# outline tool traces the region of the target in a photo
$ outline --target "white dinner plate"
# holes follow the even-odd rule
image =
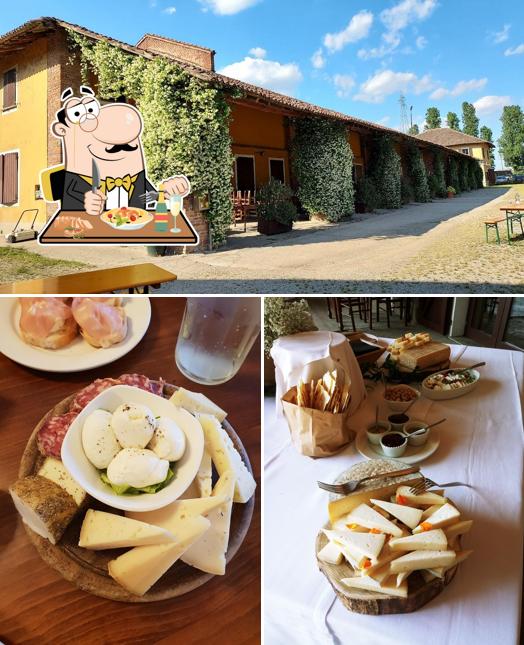
[[[108,348],[95,348],[88,344],[80,335],[68,346],[57,350],[51,350],[33,346],[24,342],[18,332],[18,324],[20,316],[20,308],[17,298],[0,298],[0,352],[12,360],[29,368],[51,372],[61,372],[68,373],[82,371],[106,365],[115,361],[128,353],[138,344],[145,334],[149,326],[151,317],[151,309],[149,298],[129,298],[123,299],[123,305],[128,321],[127,335],[123,341]]]
[[[367,433],[365,429],[358,433],[355,442],[356,447],[360,454],[368,459],[375,459],[379,458],[403,462],[411,465],[422,461],[434,453],[437,449],[440,443],[440,436],[437,428],[430,429],[430,436],[426,444],[419,446],[412,446],[408,444],[406,451],[403,455],[397,458],[390,457],[385,455],[380,445],[369,444]]]

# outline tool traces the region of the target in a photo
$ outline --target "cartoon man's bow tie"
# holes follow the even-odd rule
[[[106,177],[105,182],[106,189],[108,192],[112,190],[116,187],[123,187],[128,192],[133,182],[132,177],[128,174],[123,177],[116,178],[110,177]]]

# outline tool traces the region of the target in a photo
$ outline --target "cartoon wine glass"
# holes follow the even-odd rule
[[[177,233],[181,232],[181,229],[177,227],[177,217],[180,213],[182,209],[183,198],[178,195],[172,195],[169,200],[170,211],[173,217],[174,222],[173,227],[169,231],[173,233]]]

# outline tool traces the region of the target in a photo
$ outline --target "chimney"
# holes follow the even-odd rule
[[[214,71],[214,51],[210,49],[164,37],[152,34],[145,34],[137,44],[137,48],[158,54],[164,54],[183,62],[191,64],[209,71]]]

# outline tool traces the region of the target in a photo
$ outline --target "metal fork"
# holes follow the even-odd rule
[[[156,191],[147,191],[147,192],[140,195],[139,196],[140,201],[144,204],[158,199],[159,193]]]
[[[375,479],[400,476],[419,472],[420,468],[418,467],[411,467],[411,468],[385,473],[378,474],[370,476],[357,480],[352,480],[347,482],[336,484],[330,484],[317,481],[318,486],[322,489],[332,493],[346,495],[354,491],[364,482]]]
[[[464,486],[474,488],[470,485],[465,483],[459,482],[452,482],[441,484],[439,484],[432,480],[428,478],[424,478],[420,480],[409,489],[410,494],[420,494],[425,492],[434,487],[443,488],[453,487],[460,486]]]

